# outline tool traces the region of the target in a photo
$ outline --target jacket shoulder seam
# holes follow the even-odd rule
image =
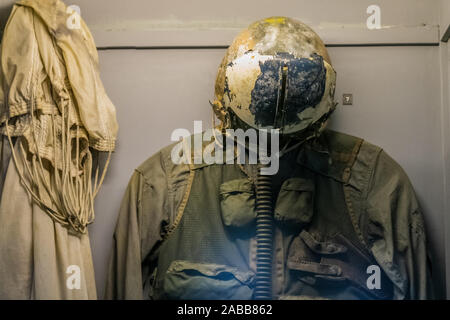
[[[173,222],[166,233],[163,238],[163,241],[167,240],[171,234],[175,231],[179,224],[184,214],[184,211],[187,205],[189,198],[194,178],[195,174],[195,170],[193,170],[192,166],[190,166],[188,179],[185,192],[183,196],[183,198],[177,211],[177,213]]]

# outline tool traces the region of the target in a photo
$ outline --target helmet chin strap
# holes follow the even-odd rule
[[[288,135],[279,134],[281,138],[279,155],[280,159],[284,155],[297,148],[309,141],[318,138],[327,125],[330,116],[336,108],[337,103],[335,103],[333,107],[316,122],[306,129],[300,132]],[[212,126],[219,129],[223,135],[228,136],[227,129],[241,129],[245,131],[249,129],[259,130],[248,125],[238,118],[236,114],[230,109],[226,110],[219,101],[210,102],[210,103],[214,111],[212,115]],[[259,147],[258,144],[254,145],[250,145],[246,142],[244,147],[248,150],[257,151]],[[216,124],[214,114],[220,121],[219,127]],[[218,141],[215,136],[216,133],[214,129],[214,136],[216,141]],[[270,142],[270,139],[266,140]],[[239,141],[235,142],[239,144]]]

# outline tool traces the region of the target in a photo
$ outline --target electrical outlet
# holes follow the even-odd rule
[[[353,94],[343,94],[343,105],[353,105]]]

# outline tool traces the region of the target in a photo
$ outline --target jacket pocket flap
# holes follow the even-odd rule
[[[333,242],[328,241],[324,242],[321,242],[315,239],[310,233],[304,230],[300,234],[300,236],[306,245],[314,252],[318,254],[327,255],[339,254],[347,252],[347,248],[343,245]]]
[[[171,263],[165,275],[163,285],[165,296],[169,299],[208,299],[219,300],[223,299],[230,300],[247,300],[252,298],[253,293],[254,273],[250,271],[243,270],[238,268],[220,264],[192,262],[183,260],[176,260]]]
[[[254,193],[254,188],[252,182],[247,179],[236,179],[234,180],[228,181],[220,185],[220,194],[232,193],[245,192],[250,193]]]
[[[220,189],[220,203],[222,219],[225,226],[232,227],[245,227],[250,225],[256,219],[255,202],[255,196],[253,184],[247,179],[235,179],[221,184]]]
[[[338,276],[342,275],[342,270],[339,266],[335,265],[327,264],[316,262],[309,261],[303,260],[305,261],[288,261],[287,265],[289,269],[293,270],[306,272],[315,274],[315,275]]]
[[[309,179],[299,178],[290,178],[285,181],[282,186],[281,189],[291,191],[314,191],[315,187],[313,181]]]
[[[193,274],[197,273],[209,277],[216,277],[226,279],[229,277],[233,277],[243,283],[248,285],[252,283],[254,278],[254,273],[250,271],[244,271],[237,269],[239,268],[224,265],[209,263],[199,263],[182,260],[173,261],[167,271],[167,273],[176,272],[185,272]]]
[[[310,222],[313,215],[314,207],[314,190],[315,188],[313,180],[300,178],[291,178],[283,182],[276,202],[274,215],[275,219],[293,227],[297,227],[300,225]]]

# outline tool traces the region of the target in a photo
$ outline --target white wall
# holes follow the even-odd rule
[[[445,243],[450,244],[450,215],[448,214],[450,206],[450,133],[450,62],[450,47],[449,43],[440,42],[440,47],[441,83],[442,130],[443,140],[443,145],[444,173],[443,175],[445,184],[444,193],[444,202],[446,215],[444,216],[445,230]],[[450,0],[440,0],[439,10],[440,14],[439,18],[440,24],[440,38],[442,36],[450,25]],[[446,259],[447,297],[450,297],[450,245],[446,245]]]
[[[225,49],[235,34],[249,23],[266,16],[283,15],[295,17],[312,25],[328,44],[419,43],[439,43],[439,24],[449,16],[441,12],[448,9],[449,0],[314,0],[278,1],[258,0],[245,1],[177,0],[153,1],[143,0],[66,0],[66,4],[77,4],[99,47],[135,46],[154,47],[143,50],[100,50],[100,61],[102,78],[109,95],[116,106],[120,128],[117,150],[113,156],[110,170],[96,203],[97,218],[90,231],[99,294],[103,291],[106,267],[119,204],[132,170],[168,142],[174,128],[192,128],[194,120],[210,121],[211,112],[208,102],[212,97],[215,74]],[[397,47],[384,46],[380,47],[348,47],[330,48],[330,54],[338,74],[337,98],[340,102],[343,93],[354,93],[354,106],[340,106],[333,118],[331,126],[341,131],[360,136],[382,147],[402,165],[413,183],[424,211],[433,259],[433,273],[438,293],[441,297],[445,291],[445,251],[446,227],[450,230],[449,208],[445,200],[450,194],[446,184],[450,179],[448,72],[440,72],[445,65],[448,71],[448,54],[439,46],[417,46]],[[366,30],[366,7],[374,3],[380,4],[383,29],[374,31]],[[156,49],[161,46],[222,46],[215,49]],[[0,20],[6,11],[11,0],[0,0]],[[450,251],[447,255],[447,266],[450,266]]]
[[[265,17],[279,15],[297,18],[312,26],[327,43],[417,42],[426,42],[435,41],[438,34],[438,14],[436,7],[438,0],[341,0],[337,1],[323,0],[283,0],[279,1],[263,0],[242,1],[238,0],[192,0],[188,1],[176,0],[155,1],[141,0],[120,1],[116,0],[72,0],[71,2],[81,7],[83,16],[93,32],[99,46],[130,45],[152,46],[171,45],[228,45],[238,31],[247,26],[249,22]],[[382,8],[383,29],[374,32],[366,29],[366,12],[368,5],[377,4]]]
[[[339,106],[332,119],[331,127],[341,131],[362,137],[368,141],[383,147],[406,171],[415,189],[424,213],[433,262],[433,270],[434,280],[438,290],[444,290],[445,276],[445,242],[443,220],[445,214],[442,146],[439,51],[438,47],[378,47],[374,48],[333,48],[330,52],[338,74],[337,97],[349,92],[354,94],[354,106]]]

